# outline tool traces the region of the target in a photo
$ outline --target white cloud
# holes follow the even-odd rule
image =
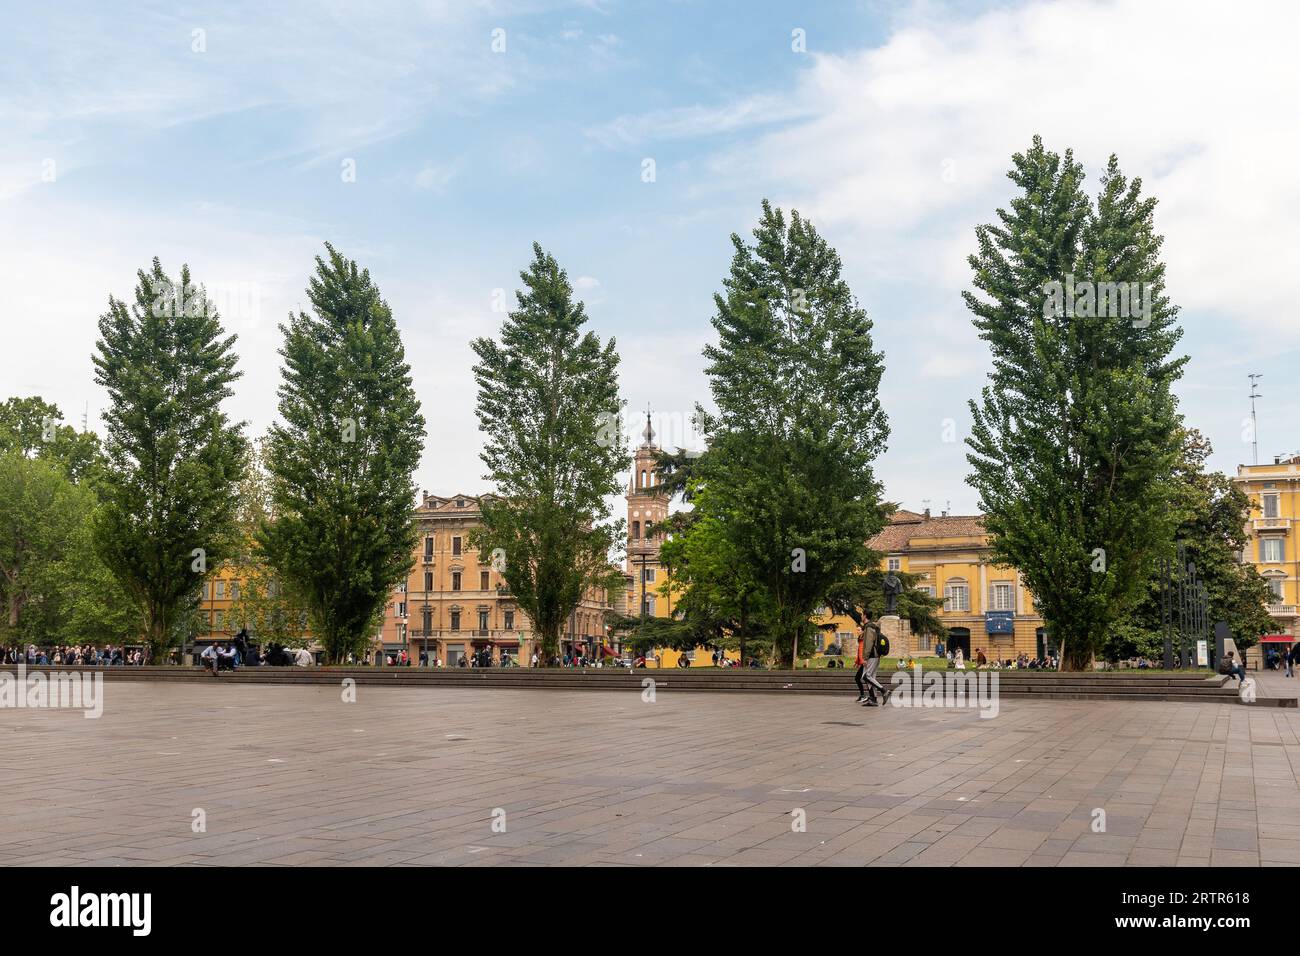
[[[423,167],[415,177],[415,184],[419,189],[440,192],[444,189],[456,175],[456,170],[449,167],[430,164]]]
[[[729,106],[661,111],[619,118],[596,134],[607,141],[692,134],[757,125],[764,116],[780,116],[782,125],[712,157],[715,187],[753,191],[775,183],[786,199],[835,234],[846,259],[899,262],[901,252],[912,256],[906,268],[917,282],[940,282],[954,296],[970,279],[964,256],[973,249],[973,228],[1012,196],[1005,174],[1012,153],[1026,148],[1036,132],[1057,152],[1071,147],[1085,164],[1093,194],[1109,153],[1116,152],[1126,175],[1143,177],[1145,190],[1162,201],[1157,213],[1174,300],[1185,307],[1213,311],[1300,340],[1289,286],[1300,270],[1300,180],[1293,167],[1300,148],[1300,126],[1294,122],[1300,70],[1292,47],[1300,9],[1286,2],[1221,7],[1166,0],[1066,1],[992,11],[973,19],[936,18],[921,24],[913,17],[882,46],[847,55],[812,54],[813,65],[784,96],[744,97]]]
[[[979,354],[963,353],[944,351],[926,355],[920,369],[920,374],[927,377],[940,378],[968,378],[982,369],[984,362]]]
[[[778,97],[754,95],[720,107],[692,106],[663,109],[643,114],[628,114],[586,130],[587,136],[608,147],[641,145],[659,140],[696,137],[737,131],[776,123],[787,122],[810,113],[809,109]]]

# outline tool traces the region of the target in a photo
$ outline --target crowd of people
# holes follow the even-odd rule
[[[1294,677],[1295,666],[1300,665],[1300,641],[1288,647],[1277,650],[1270,648],[1265,653],[1265,666],[1271,670],[1282,670],[1287,678]]]
[[[122,646],[107,645],[99,648],[92,645],[72,646],[57,645],[45,648],[39,647],[34,644],[9,646],[0,651],[0,658],[7,664],[25,664],[29,666],[91,666],[142,665],[145,660],[143,651],[138,648],[129,650]]]
[[[939,656],[946,657],[949,669],[965,670],[968,663],[977,669],[1006,670],[1022,669],[1037,670],[1057,670],[1059,666],[1059,658],[1052,653],[1041,657],[1033,657],[1023,652],[1012,658],[990,659],[982,648],[976,648],[975,653],[971,659],[966,658],[962,647],[951,648],[945,651],[941,644],[936,649]],[[915,662],[908,658],[906,666],[910,667]],[[903,667],[904,663],[901,658],[898,666]]]

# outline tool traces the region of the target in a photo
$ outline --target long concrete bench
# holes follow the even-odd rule
[[[407,687],[467,687],[513,689],[641,691],[647,678],[654,681],[657,692],[790,693],[841,696],[856,692],[851,671],[809,671],[646,669],[582,669],[363,667],[246,667],[214,677],[208,670],[196,667],[162,666],[150,667],[115,666],[109,667],[52,667],[35,669],[104,674],[106,680],[338,685],[348,677],[360,685]],[[961,673],[968,679],[977,674],[997,674],[999,696],[1013,698],[1084,700],[1088,699],[1235,703],[1241,700],[1236,684],[1225,678],[1176,673],[1136,677],[1095,673],[1003,671],[939,671],[946,675]],[[1253,705],[1295,707],[1296,699],[1256,697]],[[888,686],[893,671],[885,671],[878,677]],[[2,665],[0,669],[15,672],[15,665]]]

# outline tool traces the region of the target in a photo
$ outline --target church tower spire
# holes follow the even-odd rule
[[[646,448],[656,448],[654,441],[655,433],[651,423],[651,411],[649,405],[647,405],[646,414],[646,424],[642,433],[644,440],[641,447]]]
[[[642,433],[643,441],[635,450],[627,497],[627,518],[628,540],[627,556],[628,608],[630,613],[648,616],[665,616],[671,614],[671,601],[658,594],[658,587],[663,581],[664,572],[659,559],[659,549],[663,539],[662,524],[668,516],[669,499],[658,490],[657,458],[660,448],[655,442],[656,434],[652,424],[651,411],[647,405],[645,426]]]

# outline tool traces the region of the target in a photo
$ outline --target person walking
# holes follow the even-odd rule
[[[859,691],[859,695],[856,702],[863,705],[869,698],[864,680],[866,672],[866,662],[869,649],[867,632],[865,626],[859,632],[856,655],[856,669],[854,679]]]
[[[888,642],[883,636],[878,625],[873,622],[871,614],[868,610],[863,616],[863,621],[859,636],[859,650],[858,655],[859,667],[855,677],[860,691],[859,701],[864,706],[879,706],[875,692],[880,691],[881,703],[887,702],[891,691],[883,687],[876,677],[880,660],[888,650]]]
[[[1294,677],[1294,665],[1300,662],[1300,642],[1296,642],[1284,655],[1285,659],[1285,676],[1289,678]]]

